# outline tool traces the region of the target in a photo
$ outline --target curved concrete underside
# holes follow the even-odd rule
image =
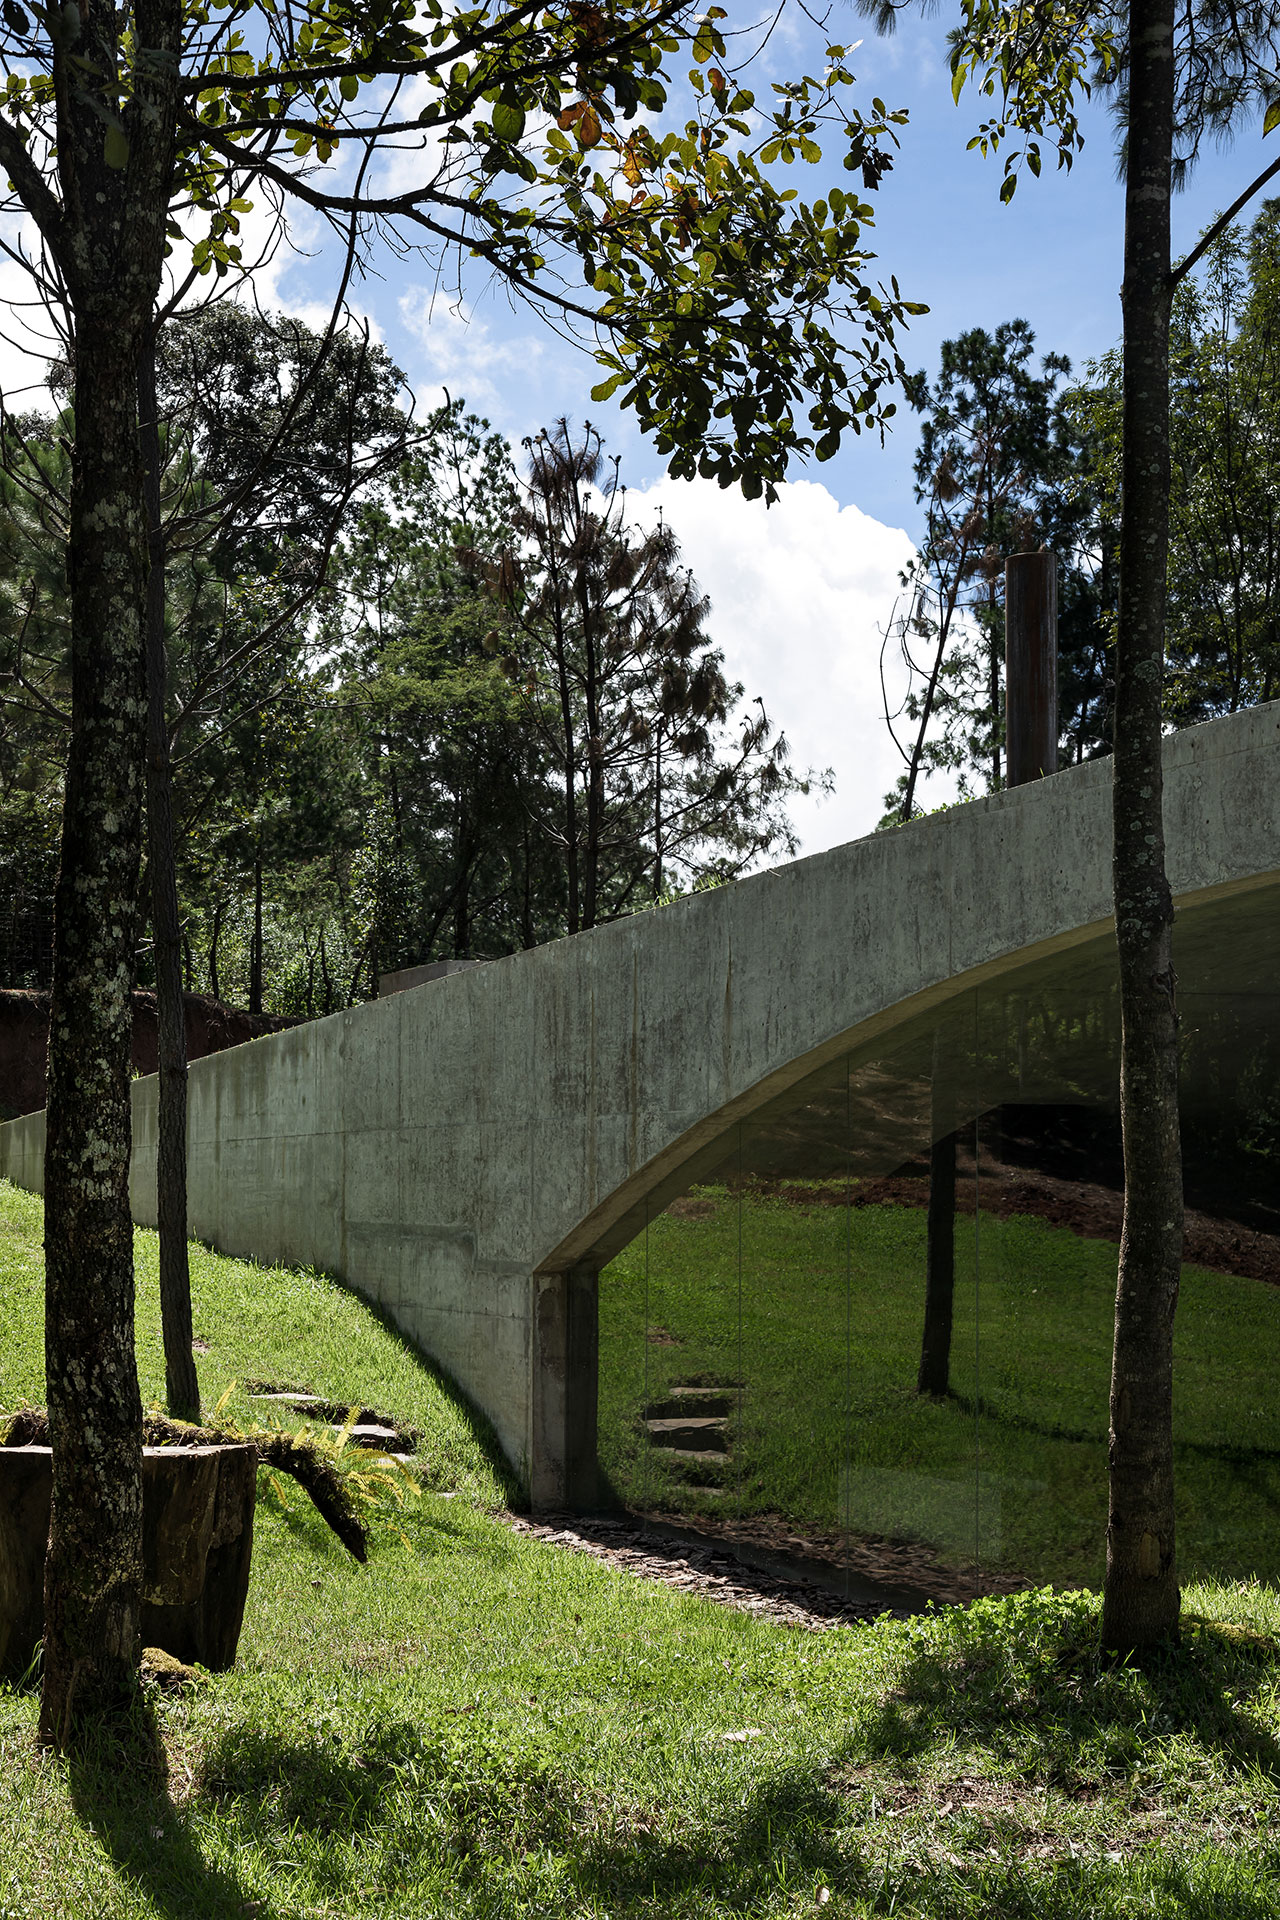
[[[594,1427],[594,1274],[670,1198],[723,1159],[736,1127],[801,1099],[837,1061],[870,1060],[938,1024],[950,1003],[1040,980],[1103,988],[1110,979],[1110,764],[1101,761],[855,843],[193,1063],[190,1079],[190,1217],[193,1234],[227,1252],[335,1272],[377,1302],[489,1415],[509,1456],[529,1472],[535,1500],[552,1505],[573,1497],[573,1457]],[[1168,864],[1179,908],[1178,963],[1183,991],[1228,989],[1247,971],[1273,983],[1280,944],[1280,702],[1171,737],[1165,749]],[[154,1221],[155,1082],[135,1085],[134,1217]],[[42,1177],[43,1115],[0,1127],[0,1175],[37,1190]]]

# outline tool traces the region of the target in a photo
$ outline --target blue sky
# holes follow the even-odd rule
[[[828,464],[800,469],[772,513],[705,485],[670,482],[628,415],[588,399],[597,372],[587,356],[562,342],[526,309],[478,287],[459,311],[430,293],[422,267],[387,261],[384,279],[366,284],[362,298],[424,403],[443,385],[467,398],[515,441],[563,413],[601,425],[644,514],[662,505],[714,606],[712,630],[734,672],[788,732],[798,764],[834,769],[836,796],[797,804],[796,820],[806,852],[870,830],[897,767],[882,717],[877,666],[880,642],[918,517],[910,480],[916,430],[905,408],[886,445],[854,439]],[[895,167],[875,197],[877,270],[896,274],[904,293],[931,306],[902,342],[908,366],[935,369],[940,341],[965,329],[1023,316],[1036,330],[1039,347],[1067,353],[1079,371],[1119,337],[1123,215],[1110,120],[1104,106],[1089,111],[1086,146],[1072,170],[1025,179],[1010,207],[999,204],[1000,163],[965,150],[985,105],[968,93],[954,106],[945,56],[947,14],[906,18],[895,36],[883,41],[846,5],[833,12],[825,35],[808,24],[794,2],[751,74],[762,101],[770,79],[819,70],[826,39],[863,43],[850,58],[861,92],[910,111]],[[1209,152],[1175,209],[1175,247],[1182,250],[1274,155],[1255,122],[1230,149]],[[847,177],[830,151],[818,167],[796,166],[792,181],[807,199]],[[302,305],[324,262],[282,270],[276,283],[282,304]],[[734,24],[757,17],[734,6]]]

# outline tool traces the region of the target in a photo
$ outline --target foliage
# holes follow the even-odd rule
[[[1003,735],[1004,565],[1007,554],[1045,545],[1059,557],[1060,732],[1066,756],[1078,760],[1101,749],[1105,710],[1105,626],[1110,558],[1073,421],[1059,386],[1071,370],[1064,356],[1048,352],[1035,371],[1033,332],[1025,321],[1004,322],[992,335],[978,328],[943,343],[939,376],[931,387],[922,370],[910,384],[911,399],[923,418],[915,466],[915,496],[925,509],[925,533],[918,553],[902,577],[907,610],[889,628],[908,669],[908,692],[889,722],[905,764],[884,823],[913,816],[918,779],[930,771],[956,772],[963,795],[979,780],[987,792],[1002,786]],[[895,723],[903,718],[912,724],[908,738],[899,741]]]
[[[327,7],[322,13],[235,0],[215,12],[196,4],[166,26],[178,45],[158,66],[118,29],[95,35],[103,159],[122,196],[137,188],[144,130],[174,111],[176,148],[161,212],[178,286],[245,267],[241,227],[255,200],[313,207],[353,240],[389,224],[435,259],[477,257],[522,295],[596,331],[607,390],[619,390],[676,471],[771,492],[794,455],[833,453],[844,430],[880,426],[893,410],[884,395],[900,369],[893,332],[917,307],[864,278],[870,206],[854,191],[803,204],[770,177],[776,163],[817,162],[829,131],[867,194],[889,168],[902,112],[852,106],[844,47],[830,45],[823,77],[774,83],[771,111],[735,78],[719,7],[699,14],[677,0],[534,11],[523,5]],[[8,90],[0,153],[11,173],[13,201],[35,220],[52,261],[79,297],[83,279],[74,223],[55,198],[58,37],[17,8],[0,36]],[[379,148],[394,145],[417,152],[412,186],[387,195],[368,177]],[[692,117],[663,124],[677,78],[692,91]],[[581,296],[565,280],[571,265],[583,280]],[[354,183],[334,177],[355,158]]]
[[[477,549],[506,539],[515,507],[515,478],[506,444],[459,402],[451,402],[432,419],[428,442],[353,519],[344,534],[320,634],[334,662],[336,711],[360,770],[367,824],[354,869],[366,941],[380,971],[445,954],[501,953],[547,938],[560,924],[561,877],[529,832],[532,798],[544,777],[535,745],[521,726],[510,691],[484,642],[495,618]]]
[[[722,653],[710,646],[703,626],[711,608],[680,559],[677,537],[663,519],[646,534],[629,521],[617,463],[606,463],[601,436],[588,426],[576,442],[564,420],[527,445],[528,473],[509,544],[490,566],[490,580],[506,619],[490,643],[501,649],[516,708],[546,767],[543,805],[530,807],[537,830],[566,872],[566,930],[573,933],[662,894],[667,876],[729,878],[777,843],[795,849],[780,806],[791,791],[808,789],[785,770],[786,747],[762,711],[730,721],[744,690],[725,678]]]
[[[1171,448],[1170,543],[1165,709],[1170,725],[1184,726],[1275,697],[1280,685],[1280,519],[1280,202],[1265,203],[1247,234],[1231,226],[1209,248],[1199,272],[1182,280],[1174,302],[1171,347]],[[1068,396],[1075,418],[1090,440],[1094,483],[1103,496],[1105,517],[1115,522],[1120,496],[1121,382],[1120,358],[1114,350],[1089,369],[1089,383]]]

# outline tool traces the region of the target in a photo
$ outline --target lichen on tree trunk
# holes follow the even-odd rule
[[[53,47],[57,193],[34,176],[18,148],[7,158],[61,274],[74,330],[74,433],[68,550],[71,617],[72,717],[56,904],[46,1147],[46,1369],[52,1466],[52,1505],[45,1573],[45,1630],[39,1738],[58,1747],[75,1741],[81,1723],[121,1709],[134,1697],[140,1648],[142,1419],[134,1350],[134,1289],[129,1195],[131,1014],[146,742],[145,613],[147,538],[136,402],[137,356],[159,287],[172,182],[182,12],[177,0],[138,0],[130,16],[109,8],[65,8]]]
[[[1124,287],[1124,456],[1114,760],[1114,889],[1122,1016],[1121,1102],[1126,1202],[1118,1271],[1110,1410],[1110,1488],[1102,1640],[1108,1650],[1127,1654],[1177,1637],[1179,1601],[1175,1548],[1172,1430],[1172,1335],[1178,1292],[1183,1228],[1171,891],[1165,871],[1161,755],[1165,593],[1169,496],[1168,357],[1170,305],[1170,213],[1174,78],[1172,0],[1132,0]]]
[[[46,1146],[46,1373],[54,1478],[46,1573],[42,1740],[63,1746],[78,1719],[123,1705],[133,1691],[139,1653],[142,1420],[134,1347],[132,1222],[129,1205],[131,1004],[145,743],[142,610],[145,587],[145,545],[134,397],[134,356],[114,314],[81,317],[76,344],[76,432],[68,551],[72,615],[72,725],[56,903]]]

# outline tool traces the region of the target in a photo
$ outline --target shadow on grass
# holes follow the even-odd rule
[[[152,1716],[144,1703],[122,1737],[102,1734],[90,1738],[68,1758],[68,1780],[73,1807],[81,1823],[95,1835],[124,1878],[140,1889],[167,1920],[239,1920],[254,1910],[248,1890],[235,1875],[209,1864],[189,1831],[185,1811],[175,1806],[168,1790],[164,1755]]]
[[[227,1737],[204,1770],[203,1789],[233,1845],[263,1847],[281,1832],[307,1831],[317,1848],[312,1867],[333,1894],[354,1874],[368,1880],[372,1834],[420,1884],[432,1878],[457,1912],[532,1916],[546,1911],[525,1873],[529,1857],[558,1858],[583,1909],[613,1919],[807,1911],[820,1887],[828,1888],[836,1911],[912,1916],[919,1920],[1095,1920],[1147,1910],[1175,1920],[1274,1920],[1279,1879],[1275,1857],[1177,1856],[1165,1851],[1119,1864],[1065,1858],[1048,1869],[974,1855],[964,1864],[871,1850],[860,1835],[856,1813],[825,1771],[803,1763],[788,1765],[743,1793],[728,1787],[708,1817],[674,1817],[637,1802],[611,1804],[568,1776],[506,1751],[483,1734],[453,1742],[429,1731],[404,1725],[369,1731],[354,1749],[319,1736],[292,1741],[245,1729]],[[364,1885],[365,1906],[377,1907],[378,1890]],[[1148,1904],[1132,1905],[1138,1880]]]
[[[911,1920],[1096,1920],[1147,1911],[1167,1920],[1276,1920],[1280,1862],[1259,1858],[1179,1858],[1166,1852],[1119,1864],[1071,1858],[1029,1869],[1015,1860],[973,1857],[963,1864],[871,1849],[850,1821],[848,1807],[809,1770],[796,1768],[764,1784],[734,1808],[731,1818],[678,1836],[616,1833],[590,1837],[573,1869],[577,1888],[609,1915],[699,1915],[708,1910],[742,1913],[808,1911],[819,1886],[830,1890],[834,1912],[911,1916]]]
[[[1248,1711],[1255,1697],[1273,1690],[1278,1648],[1272,1639],[1189,1617],[1181,1647],[1152,1655],[1142,1666],[1109,1664],[1099,1655],[1095,1606],[1085,1601],[1065,1633],[1037,1631],[1037,1613],[1048,1623],[1045,1596],[1029,1594],[1003,1606],[981,1603],[952,1617],[953,1633],[909,1665],[865,1729],[864,1746],[875,1757],[912,1761],[937,1745],[940,1737],[972,1742],[1015,1764],[1021,1775],[1054,1784],[1080,1780],[1082,1769],[1103,1764],[1114,1773],[1151,1758],[1156,1742],[1175,1733],[1187,1737],[1229,1775],[1261,1776],[1280,1790],[1280,1744],[1262,1715]],[[1030,1640],[1014,1631],[1009,1605],[1021,1606],[1030,1625]],[[1056,1609],[1073,1596],[1054,1596],[1047,1608]]]

